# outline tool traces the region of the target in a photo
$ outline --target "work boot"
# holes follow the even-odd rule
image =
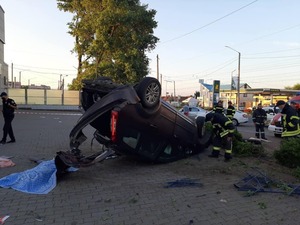
[[[214,154],[210,154],[209,156],[208,154],[208,157],[213,158],[218,158],[219,156]]]
[[[225,159],[224,160],[225,162],[229,162],[232,158],[231,154],[227,153],[225,153],[224,157]]]

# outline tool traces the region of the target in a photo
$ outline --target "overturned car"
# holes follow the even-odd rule
[[[143,78],[138,84],[132,85],[121,85],[113,83],[109,78],[101,77],[96,80],[86,80],[82,89],[81,96],[81,101],[84,113],[70,132],[70,152],[78,158],[80,162],[86,162],[87,157],[83,157],[79,147],[87,138],[82,131],[88,124],[95,128],[94,138],[105,147],[104,152],[100,158],[114,152],[118,154],[134,155],[139,157],[139,158],[155,162],[171,162],[199,152],[209,144],[211,133],[206,131],[204,123],[205,117],[198,117],[195,122],[181,113],[168,103],[161,99],[161,85],[157,79],[150,77]],[[89,159],[94,159],[99,156],[95,155]]]

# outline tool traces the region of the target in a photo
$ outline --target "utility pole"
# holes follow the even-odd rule
[[[240,52],[228,46],[224,46],[238,53],[238,77],[237,92],[237,109],[239,110],[240,93],[240,68],[241,54]]]
[[[176,95],[175,90],[175,80],[173,81],[174,83],[174,102],[175,100]]]
[[[19,77],[20,87],[21,85],[21,75],[22,71],[20,71],[19,73]]]
[[[13,84],[13,62],[11,65],[11,87],[12,89],[14,85]]]
[[[157,53],[157,80],[159,80],[159,57]]]
[[[162,74],[160,74],[160,78],[161,88],[162,91],[162,83],[163,85],[162,78]]]

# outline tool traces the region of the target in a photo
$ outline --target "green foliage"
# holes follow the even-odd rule
[[[294,176],[298,178],[300,178],[300,166],[298,166],[294,169],[293,174]]]
[[[281,164],[287,167],[292,168],[300,167],[300,139],[298,138],[291,138],[289,139],[283,139],[280,146],[280,149],[275,151],[274,154],[275,159]]]
[[[298,83],[292,86],[286,86],[285,89],[294,90],[300,90],[300,83]]]
[[[149,60],[145,53],[154,49],[159,39],[153,35],[153,29],[157,27],[157,23],[154,19],[156,11],[147,9],[148,5],[141,5],[140,0],[120,0],[116,1],[112,0],[57,0],[58,9],[74,14],[72,21],[68,23],[70,36],[71,34],[75,40],[75,46],[73,50],[77,55],[78,61],[78,75],[70,87],[70,89],[80,89],[82,79],[91,79],[100,76],[107,76],[119,83],[135,83],[148,74],[148,68]]]
[[[213,127],[212,123],[208,122],[206,122],[205,125],[205,130],[211,132],[213,131]]]
[[[233,143],[233,153],[238,156],[256,156],[254,157],[263,156],[264,154],[264,149],[262,145],[252,144],[254,143],[244,141],[241,132],[240,134],[237,130],[234,132]]]
[[[267,207],[266,203],[262,202],[259,202],[258,204],[260,209],[266,209]]]

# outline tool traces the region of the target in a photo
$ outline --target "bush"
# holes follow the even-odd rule
[[[287,167],[292,168],[296,168],[300,166],[300,139],[298,138],[292,138],[288,139],[283,139],[280,145],[280,149],[275,151],[274,154],[275,159],[281,164]]]
[[[256,156],[254,157],[263,156],[264,154],[264,149],[262,145],[260,144],[256,144],[249,142],[247,142],[243,139],[242,134],[237,131],[234,132],[233,142],[233,146],[232,150],[235,155],[240,156]]]

